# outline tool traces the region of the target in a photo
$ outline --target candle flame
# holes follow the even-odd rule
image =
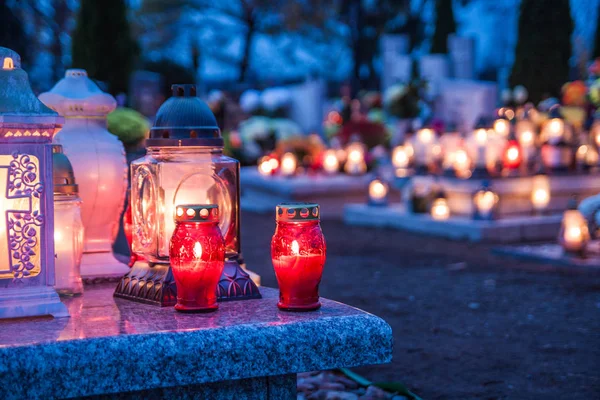
[[[202,247],[200,243],[198,242],[194,243],[193,252],[194,257],[199,258],[197,259],[201,258],[202,254]]]
[[[297,241],[295,240],[294,239],[291,245],[291,249],[293,254],[295,255],[299,255],[299,245]]]

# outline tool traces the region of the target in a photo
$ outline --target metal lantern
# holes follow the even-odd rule
[[[12,318],[43,315],[52,315],[56,317],[68,316],[68,311],[53,288],[55,277],[53,228],[54,224],[52,157],[51,141],[53,136],[61,127],[63,120],[59,115],[42,104],[35,96],[30,87],[27,75],[21,68],[20,55],[9,49],[0,47],[0,318]]]
[[[169,245],[176,225],[175,216],[176,206],[182,204],[216,204],[219,209],[219,224],[225,243],[225,265],[217,293],[220,300],[256,298],[260,297],[257,286],[241,267],[243,263],[240,251],[239,161],[223,155],[223,140],[215,118],[208,106],[197,97],[195,85],[173,85],[173,95],[159,109],[147,143],[147,155],[133,162],[131,166],[132,251],[146,260],[136,262],[129,273],[122,278],[115,292],[116,296],[163,306],[176,304],[176,288],[170,266]]]
[[[127,166],[123,144],[107,130],[106,115],[116,108],[116,100],[110,95],[101,91],[95,83],[89,79],[85,70],[71,69],[66,71],[66,75],[50,91],[39,96],[40,100],[66,118],[65,125],[59,134],[55,136],[54,143],[62,145],[66,156],[71,161],[79,187],[79,193],[82,200],[82,217],[85,229],[84,253],[81,264],[81,273],[84,278],[105,277],[120,277],[130,269],[114,257],[112,249],[118,230],[120,216],[123,210],[127,186]]]

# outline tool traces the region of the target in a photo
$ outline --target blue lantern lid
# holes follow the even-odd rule
[[[215,117],[208,105],[196,96],[196,86],[192,84],[181,85],[177,84],[172,86],[173,96],[163,103],[157,113],[154,124],[150,131],[150,137],[147,141],[147,147],[214,146],[223,147],[223,140]]]
[[[28,142],[50,141],[53,136],[61,127],[64,119],[43,104],[35,95],[30,86],[27,74],[21,67],[20,56],[14,51],[0,46],[0,140],[5,140]]]

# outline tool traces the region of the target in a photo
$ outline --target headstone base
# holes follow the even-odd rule
[[[592,243],[588,247],[589,251],[585,257],[580,256],[564,252],[561,246],[555,243],[550,243],[533,245],[511,246],[500,247],[493,249],[494,253],[501,255],[510,257],[521,260],[527,260],[562,266],[566,266],[572,268],[579,268],[600,270],[600,242],[597,241]]]
[[[446,220],[435,220],[428,214],[418,214],[407,212],[403,205],[395,205],[387,207],[376,207],[363,204],[347,204],[344,209],[344,222],[350,225],[380,227],[387,227],[456,240],[464,240],[478,242],[513,243],[527,241],[536,241],[556,238],[558,234],[562,217],[561,215],[514,217],[493,221],[474,220],[466,217],[451,217]]]

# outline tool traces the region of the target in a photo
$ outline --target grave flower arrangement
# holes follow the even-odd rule
[[[426,86],[425,82],[420,80],[415,80],[405,84],[397,84],[392,86],[385,91],[383,98],[383,103],[388,115],[401,119],[411,119],[419,116],[422,106],[421,95]]]

